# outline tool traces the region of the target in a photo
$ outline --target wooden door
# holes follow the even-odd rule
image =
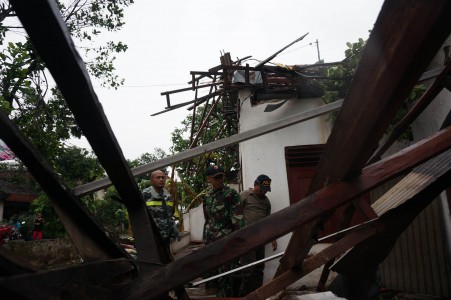
[[[285,148],[285,155],[290,202],[291,205],[301,200],[306,196],[312,179],[314,175],[324,148],[323,144],[315,145],[293,146]],[[337,208],[333,214],[323,226],[323,230],[319,237],[323,237],[347,227],[355,225],[368,220],[368,216],[360,209],[355,209],[353,206],[348,205]],[[360,200],[369,205],[370,201],[369,195],[365,193]]]

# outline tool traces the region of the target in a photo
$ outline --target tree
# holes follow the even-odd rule
[[[39,57],[30,41],[21,27],[9,2],[5,0],[0,0],[0,107],[9,112],[11,118],[23,132],[51,162],[63,151],[62,143],[72,137],[81,137],[81,132],[57,87],[53,87],[43,62]],[[95,42],[104,31],[118,31],[124,25],[123,14],[124,8],[132,4],[133,0],[73,0],[69,1],[57,1],[61,14],[78,49],[83,52],[87,69],[104,86],[116,88],[124,82],[115,73],[114,63],[117,53],[125,51],[128,47],[121,42],[108,41],[102,45]],[[19,38],[23,33],[25,38]]]
[[[98,221],[100,223],[114,233],[121,234],[125,229],[129,229],[128,213],[126,207],[121,202],[119,195],[114,186],[112,186],[106,189],[105,194],[101,197],[84,198],[85,204]],[[155,148],[153,153],[145,153],[136,159],[132,160],[127,160],[129,167],[132,168],[156,161],[167,156],[164,150],[160,148]],[[151,185],[149,180],[150,174],[144,174],[137,177],[136,178],[138,185],[141,190]]]
[[[145,153],[133,160],[127,160],[129,167],[132,168],[140,166],[156,161],[165,157],[168,156],[164,150],[162,148],[156,147],[153,153]],[[141,190],[142,189],[143,189],[149,186],[150,186],[150,173],[146,173],[136,177],[136,179]],[[167,173],[167,169],[163,167],[162,171],[166,173]]]
[[[89,182],[104,176],[104,171],[93,154],[84,149],[66,146],[65,141],[72,137],[81,137],[82,133],[58,88],[54,87],[47,70],[16,17],[10,3],[5,0],[0,0],[0,108],[7,112],[13,121],[47,159],[61,177],[61,181],[70,188],[80,184]],[[97,42],[105,31],[119,31],[124,24],[124,8],[132,4],[134,0],[71,0],[69,1],[57,1],[58,7],[76,46],[83,56],[89,72],[101,85],[114,88],[120,86],[124,81],[115,74],[114,62],[118,53],[126,51],[128,47],[121,42],[110,41],[103,43]],[[65,234],[62,225],[52,210],[47,196],[43,192],[31,206],[32,212],[41,211],[46,217],[46,237],[57,237]],[[92,212],[96,211],[95,199],[94,195],[81,199]]]
[[[60,177],[60,182],[69,189],[75,186],[93,181],[104,177],[105,173],[99,162],[92,152],[82,148],[71,146],[64,149],[54,160],[54,167],[55,171]],[[19,162],[16,164],[3,165],[2,168],[17,174],[10,181],[27,182],[27,186],[33,186],[35,191],[37,191],[38,197],[32,202],[28,213],[19,216],[19,219],[26,222],[24,228],[24,234],[29,234],[32,228],[34,218],[37,212],[41,212],[45,219],[45,229],[44,233],[46,238],[55,238],[65,236],[66,232],[61,222],[53,210],[50,200],[37,183],[25,172],[16,172],[21,170],[24,171],[25,167]],[[95,205],[92,204],[98,199],[95,195],[88,195],[81,199],[87,208],[95,212]]]
[[[359,64],[363,50],[367,42],[360,37],[356,43],[346,42],[348,49],[345,50],[345,57],[343,65],[335,66],[327,69],[326,76],[330,79],[328,80],[321,81],[321,86],[324,92],[323,98],[326,103],[330,103],[345,98],[349,91],[353,77]],[[408,110],[409,104],[420,98],[426,89],[426,86],[420,84],[415,86],[410,93],[404,104],[396,115],[387,129],[387,132],[391,132],[396,124],[402,119]],[[407,140],[411,139],[411,130],[409,129],[400,136],[400,139]],[[330,114],[330,118],[334,121],[338,113],[336,112]]]
[[[225,114],[221,111],[222,104],[218,104],[211,115],[207,120],[208,126],[201,127],[204,120],[204,111],[210,109],[211,105],[202,106],[197,108],[194,118],[194,125],[192,128],[193,118],[192,114],[187,116],[181,123],[182,127],[174,130],[171,134],[172,145],[170,151],[173,153],[181,152],[194,147],[203,145],[238,133],[238,125],[236,113],[234,116]],[[223,166],[226,171],[226,178],[235,178],[240,168],[238,161],[238,145],[235,145],[198,156],[193,158],[187,162],[182,163],[176,166],[178,174],[184,184],[188,185],[194,190],[196,194],[200,193],[206,188],[205,177],[205,171],[207,166],[212,163]],[[190,138],[190,133],[193,133],[193,139]],[[192,142],[197,139],[196,145]],[[192,194],[192,190],[188,193]]]

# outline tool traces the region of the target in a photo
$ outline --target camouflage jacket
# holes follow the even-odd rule
[[[162,194],[158,194],[152,185],[151,187],[144,189],[142,193],[148,210],[153,219],[158,227],[163,240],[167,241],[171,238],[178,238],[178,233],[173,216],[175,211],[174,204],[172,197],[168,191],[164,188]]]
[[[239,195],[237,191],[229,187],[225,186],[224,188],[214,191],[209,192],[203,202],[203,206],[205,221],[203,235],[204,243],[208,244],[220,239],[224,236],[245,226],[246,225],[243,214],[243,206]]]

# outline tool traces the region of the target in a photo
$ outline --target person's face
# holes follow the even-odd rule
[[[41,214],[37,214],[37,218],[41,218],[43,216]]]
[[[162,172],[154,172],[150,178],[152,186],[153,186],[156,188],[164,188],[166,180],[166,175]]]
[[[213,176],[207,176],[207,182],[211,184],[214,190],[221,188],[224,186],[224,174],[220,173]]]
[[[259,184],[255,184],[257,185],[254,185],[254,192],[256,196],[257,194],[257,196],[262,198],[266,195],[267,191],[261,189]]]

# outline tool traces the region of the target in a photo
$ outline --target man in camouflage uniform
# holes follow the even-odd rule
[[[148,210],[159,230],[165,244],[169,247],[171,237],[178,240],[179,236],[173,217],[175,210],[171,194],[164,188],[167,176],[163,171],[157,170],[150,175],[151,187],[147,188],[143,190],[143,195]]]
[[[236,190],[224,185],[224,170],[220,167],[212,165],[207,168],[207,182],[211,185],[203,204],[203,208],[205,220],[203,235],[204,243],[207,245],[222,238],[228,234],[241,228],[246,225],[243,214],[243,208],[239,194]],[[236,297],[240,283],[235,281],[231,274],[219,278],[218,283],[218,288],[217,297]],[[238,262],[233,262],[218,268],[217,273],[222,273],[230,270],[238,266]]]

